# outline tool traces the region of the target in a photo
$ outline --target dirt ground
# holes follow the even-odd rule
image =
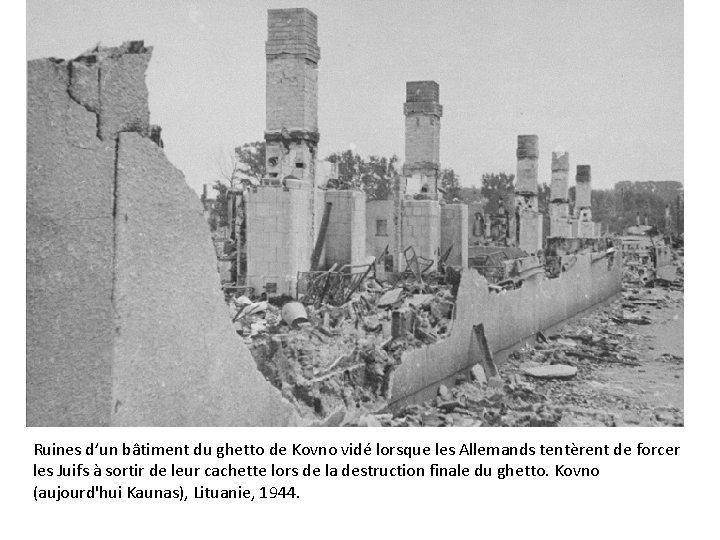
[[[683,333],[684,323],[684,310],[682,294],[675,291],[668,291],[673,300],[664,306],[642,310],[642,314],[652,319],[652,324],[626,328],[630,339],[628,349],[637,356],[637,365],[607,364],[597,366],[577,382],[577,395],[587,396],[587,401],[581,405],[567,408],[559,425],[570,426],[603,425],[638,425],[642,426],[661,425],[683,425],[684,389]]]

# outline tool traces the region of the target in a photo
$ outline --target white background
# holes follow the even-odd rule
[[[685,141],[687,254],[685,428],[447,429],[290,429],[286,428],[224,429],[197,428],[179,429],[31,429],[25,427],[24,340],[22,246],[20,231],[24,222],[25,76],[23,3],[13,2],[3,8],[3,128],[2,132],[4,199],[1,230],[6,263],[3,268],[2,325],[6,352],[3,358],[2,385],[2,529],[4,538],[209,538],[217,536],[259,538],[303,538],[472,537],[519,538],[528,534],[541,538],[703,538],[716,536],[718,387],[718,277],[717,206],[720,177],[717,168],[718,142],[717,33],[718,9],[705,2],[691,2],[686,7],[686,130]],[[555,463],[601,468],[598,478],[547,478],[377,479],[295,479],[291,482],[236,479],[221,482],[225,485],[295,485],[300,500],[269,502],[201,502],[149,501],[36,503],[32,500],[34,443],[86,446],[90,442],[109,444],[132,442],[159,444],[270,444],[276,441],[290,447],[293,441],[314,445],[380,441],[390,445],[459,445],[467,441],[485,445],[552,444],[635,444],[681,446],[679,457],[532,458],[413,458],[409,463],[478,464],[495,466],[501,464],[546,466],[551,473]],[[221,463],[270,464],[270,456],[251,460],[238,458]],[[285,458],[283,464],[301,466],[324,459]],[[366,464],[365,459],[336,456],[333,461]],[[148,464],[158,459],[130,457],[126,463]],[[399,460],[379,459],[373,464],[398,464]],[[78,486],[96,483],[91,478],[76,480]],[[86,457],[64,461],[95,464]],[[44,464],[58,464],[57,458],[42,458]],[[192,462],[194,458],[178,458],[166,462]],[[131,483],[151,487],[147,479]]]

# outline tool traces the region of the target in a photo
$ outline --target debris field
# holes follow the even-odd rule
[[[681,251],[675,262],[675,280],[638,280],[635,271],[625,272],[621,297],[552,334],[537,333],[534,342],[511,352],[507,361],[500,365],[498,375],[488,377],[480,363],[458,377],[452,387],[440,385],[435,400],[396,408],[388,404],[392,370],[399,365],[403,351],[443,340],[452,331],[454,302],[453,287],[445,283],[424,284],[409,278],[391,285],[371,278],[362,283],[346,303],[338,306],[323,303],[318,306],[276,299],[253,302],[245,296],[230,299],[229,305],[236,330],[250,349],[260,371],[306,418],[356,426],[450,426],[683,425],[682,399],[678,406],[647,403],[615,381],[616,392],[609,391],[605,375],[608,369],[621,369],[620,379],[635,377],[650,362],[661,363],[682,388],[683,356],[651,350],[650,337],[640,331],[643,327],[661,328],[669,313],[683,308],[683,267]]]

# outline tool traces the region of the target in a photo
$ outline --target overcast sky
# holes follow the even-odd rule
[[[550,182],[550,153],[556,149],[569,150],[573,177],[575,164],[591,164],[594,187],[609,187],[621,180],[683,180],[683,8],[681,0],[623,0],[373,1],[113,0],[28,0],[27,58],[47,57],[72,58],[97,44],[112,45],[141,38],[155,50],[147,75],[152,122],[162,125],[166,153],[196,190],[218,178],[219,163],[242,143],[262,139],[265,119],[265,71],[266,9],[281,7],[308,7],[319,16],[319,99],[320,156],[351,147],[361,154],[404,155],[403,108],[405,81],[433,79],[439,83],[444,114],[441,132],[441,163],[459,173],[464,185],[478,185],[483,172],[514,172],[517,134],[538,134],[540,149],[540,182]]]

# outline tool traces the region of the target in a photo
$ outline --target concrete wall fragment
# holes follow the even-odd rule
[[[111,377],[114,336],[113,281],[114,197],[115,142],[97,138],[97,116],[68,95],[70,80],[68,65],[44,59],[28,61],[27,114],[26,286],[27,329],[26,338],[27,425],[109,425],[111,406]]]
[[[137,133],[120,133],[118,142],[115,292],[114,296],[118,330],[114,348],[112,425],[135,425],[283,425],[291,420],[290,405],[282,402],[278,391],[268,383],[256,368],[250,353],[234,332],[220,289],[213,248],[197,197],[187,185],[181,172],[169,163],[162,150],[149,139]]]
[[[397,403],[410,398],[424,389],[435,385],[478,362],[477,351],[473,350],[473,326],[483,323],[490,350],[494,353],[507,349],[523,340],[564,321],[621,293],[622,261],[620,253],[607,257],[592,254],[572,256],[563,261],[569,269],[556,279],[549,279],[540,274],[526,280],[521,288],[497,293],[489,291],[487,281],[475,271],[470,270],[463,273],[457,297],[455,316],[451,336],[435,344],[404,352],[400,363],[393,375],[390,403]]]
[[[447,204],[441,205],[441,232],[440,255],[443,255],[448,249],[452,248],[446,264],[454,266],[460,266],[464,268],[468,266],[468,205],[460,203],[456,204]]]
[[[344,265],[362,265],[366,260],[366,196],[364,192],[353,190],[329,190],[324,192],[326,202],[333,203],[325,244],[326,267],[330,267],[334,264],[338,264],[338,269]]]
[[[301,180],[287,180],[286,187],[262,185],[252,189],[248,195],[247,210],[247,222],[252,225],[247,227],[247,284],[253,287],[258,295],[265,292],[272,296],[283,294],[295,296],[298,272],[307,272],[310,267],[310,260],[314,246],[312,235],[314,218],[309,211],[315,193],[309,182]]]
[[[96,49],[71,62],[44,59],[28,62],[27,261],[27,424],[31,426],[184,425],[283,425],[297,423],[295,411],[258,372],[248,350],[234,332],[221,295],[212,244],[199,200],[185,183],[182,174],[167,161],[161,148],[148,138],[148,121],[144,69],[150,52],[138,41],[115,48]],[[92,72],[100,74],[96,101]]]
[[[402,201],[402,246],[403,250],[413,246],[416,255],[434,261],[433,271],[437,269],[438,253],[440,249],[440,205],[438,201],[432,200],[408,200]],[[400,267],[401,271],[405,269],[405,259],[401,254]]]

